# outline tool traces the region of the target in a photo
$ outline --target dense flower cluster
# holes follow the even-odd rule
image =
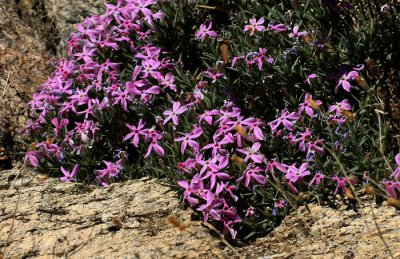
[[[214,222],[234,239],[244,225],[254,229],[267,229],[286,212],[293,199],[302,193],[352,195],[355,188],[368,186],[373,182],[367,172],[375,167],[363,167],[363,180],[359,182],[361,168],[355,167],[347,173],[341,163],[347,163],[356,157],[364,164],[380,163],[380,167],[390,170],[390,163],[380,157],[371,159],[363,153],[372,153],[372,146],[362,150],[361,144],[366,143],[364,128],[356,123],[358,116],[364,116],[372,106],[379,114],[378,105],[368,103],[371,95],[358,94],[362,101],[351,95],[365,86],[366,67],[335,64],[341,57],[333,56],[328,39],[289,12],[277,15],[276,19],[254,12],[252,18],[238,16],[223,22],[193,13],[195,24],[176,30],[186,33],[183,38],[193,45],[181,47],[187,51],[200,46],[205,53],[195,71],[186,70],[185,65],[179,58],[195,62],[197,57],[175,52],[174,48],[159,45],[160,37],[175,33],[171,31],[164,32],[163,27],[183,20],[184,8],[170,1],[144,0],[120,0],[105,4],[105,14],[89,17],[77,25],[68,42],[68,56],[55,62],[56,69],[33,97],[30,106],[34,119],[25,127],[34,139],[25,158],[32,166],[59,176],[61,181],[94,181],[103,186],[141,171],[161,172],[182,189],[183,202],[203,214],[204,220]],[[400,153],[395,158],[397,168],[375,180],[375,186],[384,190],[382,195],[396,199],[400,186]],[[233,44],[235,37],[241,40]]]

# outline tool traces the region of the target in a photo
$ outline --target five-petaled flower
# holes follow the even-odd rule
[[[249,24],[244,27],[244,31],[246,32],[249,31],[251,36],[256,32],[262,32],[265,28],[265,26],[263,26],[265,20],[263,19],[265,18],[260,18],[258,21],[254,18],[250,18],[249,20]]]

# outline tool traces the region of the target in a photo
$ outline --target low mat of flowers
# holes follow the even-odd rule
[[[163,179],[176,186],[182,196],[182,203],[191,207],[221,230],[225,237],[246,239],[264,234],[274,228],[289,211],[306,202],[330,202],[340,197],[356,201],[360,195],[373,194],[379,200],[387,199],[394,206],[400,206],[397,196],[400,189],[400,160],[395,97],[399,82],[400,53],[397,49],[400,8],[398,2],[376,3],[357,1],[257,1],[203,0],[195,1],[120,0],[106,2],[103,14],[87,17],[68,38],[68,56],[52,62],[55,70],[45,83],[39,87],[29,104],[33,119],[24,130],[32,138],[24,160],[41,171],[57,177],[66,182],[79,181],[107,186],[112,182],[141,177],[146,175]]]

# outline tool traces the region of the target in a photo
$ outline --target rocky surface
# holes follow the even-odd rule
[[[342,208],[338,210],[309,204],[309,212],[304,206],[285,218],[281,226],[277,227],[269,236],[257,239],[253,244],[240,248],[231,248],[218,236],[210,226],[194,219],[192,210],[183,210],[175,192],[155,180],[145,178],[124,183],[116,183],[105,189],[97,186],[85,186],[77,183],[67,184],[55,179],[29,171],[23,172],[15,169],[0,172],[0,250],[8,258],[121,258],[125,257],[134,258],[390,258],[382,239],[386,242],[394,258],[400,258],[400,215],[394,208],[386,206],[373,207],[373,215],[368,200],[358,212]],[[374,217],[379,228],[379,232],[375,224]]]
[[[114,184],[105,189],[100,187],[61,183],[56,179],[47,179],[47,177],[30,172],[21,172],[17,170],[0,171],[0,251],[5,252],[5,258],[52,258],[56,257],[69,258],[121,258],[125,256],[133,258],[226,258],[234,256],[233,252],[223,246],[220,239],[212,236],[210,230],[199,221],[191,220],[192,212],[181,207],[176,193],[169,188],[155,181],[146,178],[138,180]]]
[[[103,0],[3,0],[0,5],[0,169],[8,168],[11,163],[13,142],[18,143],[24,138],[19,133],[29,118],[27,103],[31,98],[38,85],[45,81],[51,71],[51,58],[55,56],[65,56],[65,44],[76,23],[82,21],[85,17],[100,12]],[[2,136],[11,136],[11,141],[6,142]]]
[[[49,65],[48,67],[49,56],[46,47],[37,31],[28,26],[20,17],[15,10],[14,5],[7,2],[0,4],[0,135],[2,136],[11,135],[12,138],[17,138],[18,132],[26,123],[28,116],[28,112],[26,108],[26,104],[34,93],[36,86],[45,80],[49,72]],[[0,168],[9,163],[10,153],[9,146],[13,144],[5,141],[4,137],[0,137]]]
[[[297,211],[286,217],[281,225],[275,229],[271,235],[267,237],[258,239],[251,247],[243,248],[240,252],[245,258],[254,258],[258,257],[265,258],[345,258],[391,258],[391,254],[394,258],[400,258],[400,249],[399,245],[400,239],[400,213],[392,207],[384,206],[376,207],[372,204],[373,213],[371,210],[371,204],[367,201],[363,201],[362,208],[357,212],[343,208],[339,209],[335,209],[313,205],[308,205],[309,211],[304,207],[300,207]],[[389,253],[385,243],[386,243],[391,252]]]

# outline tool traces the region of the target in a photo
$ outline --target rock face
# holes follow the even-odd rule
[[[220,239],[210,235],[210,230],[203,226],[201,222],[191,220],[192,210],[183,210],[175,192],[169,188],[147,178],[115,184],[106,189],[94,186],[60,183],[59,179],[47,179],[43,176],[37,176],[32,172],[22,173],[17,170],[0,172],[0,252],[5,250],[5,257],[10,258],[51,258],[55,257],[70,258],[122,258],[126,256],[132,258],[224,258],[235,256],[232,252],[223,246]]]
[[[51,58],[55,56],[61,57],[65,55],[65,43],[70,33],[74,28],[74,24],[82,21],[85,17],[100,12],[103,5],[101,0],[70,0],[66,1],[54,0],[2,0],[0,6],[0,136],[11,136],[11,140],[20,140],[24,138],[18,133],[25,126],[29,116],[27,108],[27,104],[38,86],[45,81],[51,71]],[[3,142],[4,138],[0,138],[0,168],[8,168],[11,162],[13,142],[17,143],[18,141]]]
[[[7,2],[0,4],[0,137],[0,156],[0,168],[8,167],[10,163],[12,142],[3,137],[8,136],[18,139],[18,133],[26,123],[28,117],[28,113],[26,105],[38,85],[45,80],[49,72],[49,56],[46,47],[37,31],[28,26],[20,17],[15,8],[15,4]]]
[[[183,209],[175,192],[155,180],[145,178],[124,183],[116,183],[105,189],[97,186],[86,186],[74,183],[70,184],[62,183],[57,179],[51,178],[31,172],[23,172],[15,170],[0,171],[0,259],[5,251],[6,258],[125,258],[277,258],[388,258],[389,254],[382,240],[386,242],[395,258],[400,258],[400,248],[398,244],[400,239],[399,214],[394,208],[386,206],[373,207],[374,215],[367,200],[357,214],[352,210],[331,208],[314,205],[309,205],[310,213],[304,206],[287,216],[281,225],[274,230],[269,236],[257,239],[253,244],[240,248],[228,248],[209,226],[193,218],[193,211]],[[374,217],[382,235],[377,230]]]
[[[393,258],[400,258],[400,249],[399,245],[400,237],[400,213],[392,207],[384,206],[376,207],[372,204],[373,214],[368,200],[367,200],[358,213],[352,210],[349,210],[344,207],[340,209],[335,209],[313,205],[309,205],[309,211],[304,207],[300,207],[297,211],[286,217],[281,225],[275,229],[271,235],[267,237],[258,239],[251,247],[245,247],[240,251],[242,255],[248,258],[264,256],[260,258],[361,258],[390,258],[391,256],[384,243],[385,242],[391,251]],[[375,225],[379,226],[379,231]]]

